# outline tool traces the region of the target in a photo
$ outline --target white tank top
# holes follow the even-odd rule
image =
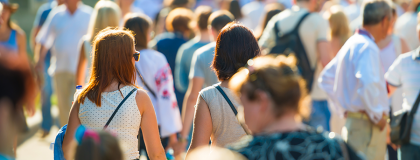
[[[112,133],[116,133],[118,139],[119,139],[121,148],[124,154],[125,159],[139,159],[138,144],[137,136],[140,127],[141,117],[135,98],[137,92],[134,92],[123,104],[115,115],[113,119],[110,123],[107,129],[109,131]],[[87,128],[97,130],[102,130],[104,126],[116,108],[123,99],[121,92],[125,97],[136,87],[130,86],[126,86],[120,89],[121,93],[118,90],[111,92],[102,92],[101,97],[101,107],[97,107],[94,103],[87,98],[85,98],[84,104],[80,104],[80,108],[78,114],[81,124],[86,126]]]

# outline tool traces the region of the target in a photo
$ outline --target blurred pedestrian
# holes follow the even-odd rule
[[[189,84],[189,80],[188,78],[191,66],[191,62],[194,52],[198,49],[210,43],[210,34],[208,31],[208,20],[212,12],[212,8],[208,6],[199,6],[195,11],[195,23],[196,23],[195,27],[196,33],[194,38],[187,42],[182,45],[181,46],[178,51],[175,63],[175,85],[177,89],[181,92],[185,93],[187,89]]]
[[[245,5],[241,8],[241,11],[243,15],[242,23],[246,26],[252,30],[256,31],[258,26],[258,24],[260,24],[266,10],[265,9],[266,7],[266,0],[253,0],[253,1]],[[271,6],[269,5],[267,5],[267,6]]]
[[[166,19],[166,27],[168,31],[159,35],[154,38],[154,40],[149,43],[150,48],[155,49],[155,50],[164,54],[169,64],[173,76],[173,71],[175,71],[175,62],[178,51],[181,45],[188,41],[189,38],[193,32],[192,31],[191,22],[193,21],[193,17],[194,13],[188,9],[184,8],[178,8],[171,11],[168,15]],[[182,106],[182,102],[185,93],[180,91],[176,87],[175,90],[178,106]]]
[[[161,9],[162,9],[163,5],[163,0],[135,0],[133,4],[136,7],[141,9],[144,13],[145,14],[149,17],[153,19],[155,19],[155,18]]]
[[[345,14],[340,6],[336,5],[333,5],[326,13],[326,18],[329,22],[330,31],[329,35],[329,39],[331,43],[331,50],[333,54],[334,57],[342,47],[351,35],[351,32],[349,26],[349,22]]]
[[[31,76],[31,72],[26,63],[18,56],[12,56],[4,54],[5,55],[0,56],[0,104],[0,140],[1,144],[0,151],[0,160],[13,160],[16,155],[16,137],[21,136],[27,129],[24,111],[24,105],[27,110],[35,110],[28,107],[35,107],[26,105],[35,99],[36,93],[35,81]]]
[[[44,138],[49,135],[50,130],[53,124],[54,124],[53,119],[51,113],[51,97],[53,93],[52,82],[52,78],[48,72],[48,68],[50,67],[51,61],[51,49],[46,52],[44,63],[44,71],[39,75],[43,77],[42,81],[41,104],[42,120],[41,125],[42,133],[41,138]],[[52,9],[64,3],[64,0],[54,0],[44,4],[39,8],[34,21],[31,40],[33,44],[33,47],[36,46],[35,42],[35,38],[38,34],[41,28],[44,24],[49,14],[51,13]]]
[[[80,54],[77,65],[76,76],[76,85],[85,85],[90,78],[89,76],[92,65],[92,47],[91,43],[94,39],[98,32],[108,27],[118,27],[120,22],[121,12],[117,4],[111,1],[106,0],[102,0],[97,2],[91,15],[89,24],[87,34],[83,36],[80,40],[78,47]]]
[[[420,44],[420,42],[416,33],[417,21],[417,14],[419,10],[420,0],[412,0],[409,5],[408,11],[406,12],[398,18],[395,24],[395,34],[402,38],[406,41],[408,45],[410,50],[413,50],[417,48]]]
[[[283,5],[280,3],[272,3],[268,5],[264,8],[263,18],[264,17],[262,20],[263,20],[257,28],[257,29],[254,33],[258,41],[260,39],[269,21],[276,15],[281,12],[285,9]],[[252,21],[253,25],[256,21]],[[251,1],[250,5],[252,3]]]
[[[228,145],[237,141],[246,135],[248,131],[246,127],[240,124],[236,117],[236,111],[241,104],[238,101],[238,97],[236,97],[228,87],[229,80],[241,67],[245,66],[248,60],[260,55],[260,49],[253,33],[243,25],[232,22],[228,24],[221,30],[216,43],[215,55],[211,66],[221,83],[205,88],[200,92],[195,111],[193,134],[192,140],[189,151],[199,147],[208,145],[209,138],[211,141],[211,146],[225,147]]]
[[[376,43],[387,37],[388,30],[391,25],[392,14],[390,4],[385,1],[368,1],[363,9],[363,28],[357,30],[355,34],[349,38],[337,55],[325,68],[321,74],[319,81],[321,88],[326,91],[335,106],[341,107],[346,111],[345,115],[347,116],[345,127],[343,129],[343,138],[353,147],[366,155],[366,159],[373,160],[382,160],[385,158],[386,146],[386,135],[385,126],[386,128],[389,112],[389,104],[387,100],[387,92],[385,79],[383,78],[384,72],[380,60],[380,51]]]
[[[89,129],[100,130],[104,129],[116,133],[121,142],[121,146],[125,159],[139,159],[138,139],[137,138],[140,127],[142,128],[145,139],[149,157],[162,160],[166,158],[164,150],[160,142],[159,133],[155,112],[151,101],[145,90],[139,90],[135,84],[136,79],[135,62],[139,60],[139,53],[135,51],[134,42],[134,37],[130,31],[119,30],[107,28],[98,33],[93,42],[93,65],[89,83],[77,96],[70,112],[67,130],[64,136],[63,147],[64,156],[68,159],[72,159],[72,143],[76,130],[79,125],[84,125]],[[119,110],[115,109],[119,106]]]
[[[240,22],[242,22],[243,15],[241,9],[240,5],[238,1],[239,0],[224,0],[222,1],[221,10],[226,10],[230,12],[234,16],[234,20]],[[255,22],[253,23],[257,23],[259,22]]]
[[[380,50],[380,58],[382,66],[384,70],[384,71],[388,71],[389,68],[397,58],[400,54],[406,53],[410,51],[409,45],[405,42],[406,41],[395,34],[394,33],[394,26],[396,21],[398,17],[397,16],[396,9],[393,7],[392,11],[393,15],[391,21],[391,25],[388,30],[387,37],[379,42],[377,44]],[[397,93],[390,98],[390,103],[391,109],[392,111],[396,111],[400,110],[403,103],[402,90],[398,89],[394,92]]]
[[[159,35],[163,33],[168,31],[167,28],[167,20],[166,20],[169,14],[173,10],[177,8],[191,8],[191,7],[194,3],[195,0],[163,0],[163,7],[156,16],[154,20],[154,28],[155,26],[154,33],[155,35]]]
[[[123,20],[124,16],[130,13],[143,13],[143,11],[139,8],[133,5],[133,4],[135,0],[116,0],[115,2],[117,3],[120,8],[121,13],[120,16],[120,21],[119,23],[121,27],[123,24]]]
[[[105,131],[98,131],[87,129],[82,125],[77,129],[77,133],[75,136],[78,145],[76,149],[75,156],[75,160],[123,160],[123,152],[121,149],[118,139],[111,134]]]
[[[402,110],[407,111],[405,110],[411,111],[414,106],[414,102],[419,98],[420,90],[420,86],[418,82],[420,79],[420,47],[414,50],[403,54],[399,56],[389,68],[389,69],[385,75],[385,78],[388,83],[389,95],[395,95],[396,89],[402,89],[403,95],[404,100],[402,106]],[[411,130],[410,137],[410,143],[406,144],[402,144],[398,151],[400,160],[407,160],[418,159],[420,156],[420,125],[419,121],[420,117],[419,110],[415,111]],[[419,18],[417,32],[419,32],[420,22]]]
[[[68,0],[63,2],[65,4],[55,8],[48,17],[44,25],[43,25],[36,38],[37,45],[34,52],[35,56],[39,57],[36,66],[37,72],[43,72],[45,67],[45,58],[47,53],[51,48],[52,54],[52,58],[55,59],[49,68],[49,73],[53,78],[53,82],[54,90],[57,96],[59,115],[60,127],[66,124],[72,101],[75,90],[75,77],[80,50],[77,50],[81,37],[86,34],[92,9],[92,8],[84,4],[78,0]]]
[[[176,100],[176,96],[174,90],[174,84],[171,71],[168,62],[163,54],[154,50],[147,48],[147,44],[151,39],[150,33],[152,30],[152,22],[150,18],[143,14],[130,14],[125,17],[124,24],[124,28],[131,30],[135,35],[135,49],[140,52],[140,60],[135,64],[136,72],[137,85],[146,90],[154,106],[160,131],[160,135],[163,147],[167,149],[177,142],[177,138],[176,134],[180,131],[182,127],[180,113]],[[140,146],[141,150],[146,150],[144,141],[142,134],[140,137]]]
[[[24,31],[16,24],[12,22],[11,17],[13,13],[15,13],[19,6],[18,4],[14,3],[10,3],[9,0],[0,0],[0,4],[1,2],[3,6],[2,17],[1,15],[1,20],[3,23],[3,25],[0,25],[0,54],[8,54],[12,56],[16,56],[16,58],[19,54],[20,58],[24,58],[20,61],[24,61],[28,62],[27,52],[26,45],[26,35]],[[29,63],[26,64],[29,65]]]
[[[295,6],[291,9],[283,11],[272,18],[268,23],[259,41],[260,46],[265,53],[282,54],[288,54],[292,52],[295,54],[298,60],[298,66],[301,74],[305,80],[307,85],[307,89],[312,99],[312,112],[309,120],[305,122],[312,127],[321,127],[325,130],[329,131],[330,129],[329,123],[331,114],[329,110],[326,93],[319,88],[318,85],[314,85],[319,75],[323,68],[332,58],[332,54],[330,44],[327,39],[328,31],[328,23],[318,12],[322,6],[318,0],[297,0]]]
[[[307,127],[301,122],[302,116],[308,116],[309,112],[308,103],[309,98],[306,93],[305,83],[301,76],[297,73],[296,58],[288,57],[281,55],[276,57],[269,56],[259,57],[249,61],[246,69],[242,69],[236,74],[232,78],[229,85],[240,98],[243,108],[243,113],[244,120],[248,127],[252,132],[253,138],[245,138],[232,147],[236,151],[240,153],[250,160],[267,159],[348,159],[354,160],[360,159],[356,154],[351,147],[346,144],[333,133],[324,132]]]
[[[186,149],[187,145],[187,141],[191,141],[191,137],[189,137],[191,130],[191,126],[193,122],[195,106],[197,102],[197,97],[199,96],[199,92],[205,87],[218,83],[217,77],[214,71],[212,71],[211,66],[214,56],[216,45],[215,41],[216,41],[220,32],[225,25],[233,21],[233,16],[230,12],[221,10],[222,11],[217,11],[211,14],[208,21],[208,30],[212,42],[200,48],[194,52],[192,60],[191,65],[189,76],[189,84],[182,109],[183,125],[184,126],[180,134],[179,141],[179,150]]]

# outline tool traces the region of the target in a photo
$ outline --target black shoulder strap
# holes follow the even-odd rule
[[[420,102],[420,91],[419,93],[414,104],[410,113],[410,116],[413,117],[417,110],[419,106]]]
[[[219,85],[216,85],[215,88],[220,92],[227,102],[231,108],[235,115],[235,117],[238,113],[236,109],[233,104],[223,90]]]
[[[112,114],[111,116],[108,120],[103,129],[106,129],[110,123],[117,112],[122,105],[130,95],[136,91],[137,91],[137,88],[134,88],[120,103]]]
[[[235,115],[236,117],[238,113],[236,109],[231,101],[220,86],[218,85],[213,86],[220,92],[231,108]],[[243,124],[238,120],[238,121],[243,129],[247,135],[251,135],[250,134]]]
[[[305,19],[307,17],[310,15],[310,12],[308,12],[304,14],[298,22],[296,26],[295,25],[294,30],[298,30],[301,24]]]
[[[142,82],[147,89],[153,96],[155,98],[157,98],[156,93],[155,95],[155,91],[154,93],[153,91],[145,81],[142,76],[138,69],[137,68],[136,64],[135,67],[136,71],[140,78]]]
[[[295,31],[298,30],[299,30],[299,28],[303,21],[307,17],[312,13],[309,12],[307,13],[305,13],[300,19],[292,31],[290,31],[290,33]],[[278,21],[274,23],[274,33],[278,34],[277,35],[277,37],[281,37],[279,36],[280,30],[279,23]]]

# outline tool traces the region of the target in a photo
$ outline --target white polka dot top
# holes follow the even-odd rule
[[[135,98],[137,92],[134,92],[123,104],[115,115],[113,119],[110,123],[107,129],[108,130],[113,133],[116,133],[118,139],[119,139],[121,148],[124,153],[125,159],[139,159],[138,145],[138,141],[137,137],[140,126],[141,116],[137,106]],[[101,107],[97,107],[94,103],[87,98],[85,98],[84,104],[80,104],[79,114],[78,114],[82,125],[85,125],[87,128],[97,130],[102,130],[104,126],[116,108],[123,99],[121,92],[125,97],[136,87],[130,86],[126,86],[120,89],[121,93],[118,90],[111,92],[102,92],[101,97]]]

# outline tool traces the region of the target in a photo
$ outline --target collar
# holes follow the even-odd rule
[[[374,37],[367,31],[361,28],[360,29],[356,29],[355,34],[363,35],[368,37],[373,41],[375,41]]]
[[[413,52],[412,55],[413,60],[420,60],[420,47],[419,47],[413,51],[411,52]]]

